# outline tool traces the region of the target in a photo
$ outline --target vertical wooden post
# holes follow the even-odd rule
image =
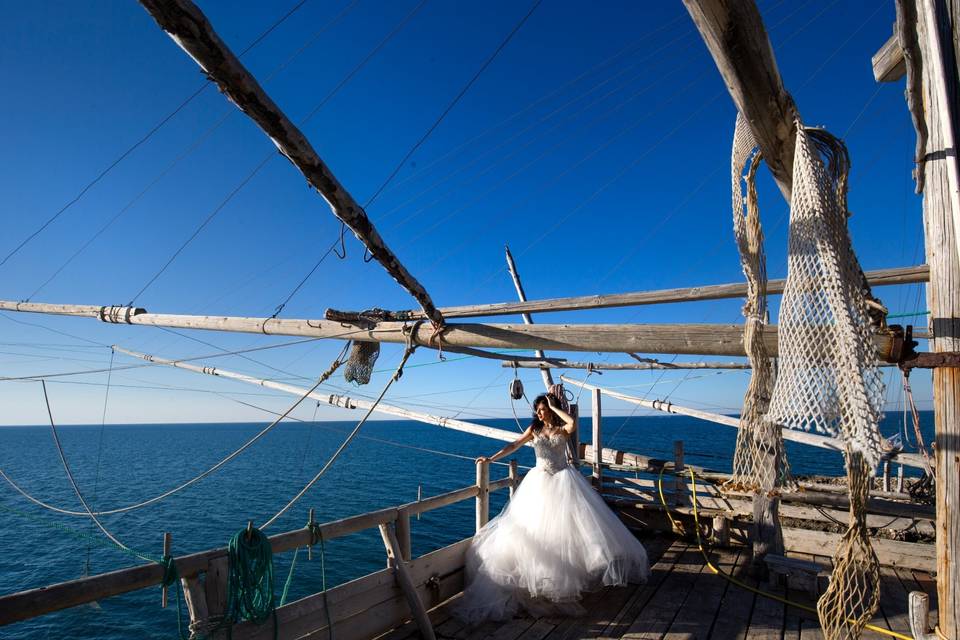
[[[673,442],[674,458],[674,469],[676,473],[674,487],[674,504],[679,505],[683,503],[685,494],[686,484],[683,473],[685,469],[684,458],[684,444],[682,440],[678,440]]]
[[[928,135],[926,148],[922,150],[924,179],[923,207],[926,260],[930,268],[930,280],[927,290],[930,329],[933,337],[930,343],[932,352],[960,351],[960,261],[957,254],[958,242],[954,221],[956,210],[954,176],[957,148],[948,143],[957,127],[957,114],[950,109],[958,104],[957,69],[956,31],[951,32],[951,23],[956,26],[960,11],[955,1],[938,4],[928,1],[898,3],[898,20],[904,16],[918,27],[923,95],[920,102]],[[939,631],[946,640],[960,640],[960,563],[956,560],[960,547],[960,368],[940,367],[933,370],[933,390],[935,425],[936,525],[938,620]],[[908,64],[908,83],[916,71]],[[918,9],[923,15],[908,15]],[[907,32],[912,31],[912,24],[906,24]],[[947,49],[940,51],[942,43]]]
[[[509,462],[509,476],[510,480],[509,493],[509,497],[512,499],[515,492],[519,484],[518,462],[514,459]]]
[[[725,516],[719,515],[713,517],[713,540],[716,545],[722,547],[728,547],[730,542],[729,520]]]
[[[899,463],[897,471],[897,492],[904,493],[904,465]]]
[[[478,489],[478,493],[476,499],[476,514],[475,527],[477,532],[487,524],[489,516],[489,463],[485,461],[477,464],[476,471],[476,484]]]
[[[882,489],[885,493],[890,491],[891,470],[890,467],[890,460],[884,460],[882,470]]]
[[[410,561],[412,557],[411,528],[410,515],[406,509],[401,508],[399,511],[396,526],[396,533],[399,544],[399,549],[401,557],[404,561]]]
[[[308,526],[314,525],[315,512],[314,508],[310,508],[308,512]],[[307,548],[308,561],[312,561],[312,545],[308,545]]]
[[[393,528],[390,524],[382,524],[378,526],[386,549],[388,560],[388,567],[393,568],[396,581],[407,599],[412,615],[418,626],[422,637],[428,640],[436,640],[435,633],[424,606],[417,593],[412,580],[401,557],[400,546]]]
[[[418,484],[417,493],[417,502],[418,502],[422,501],[422,484]],[[418,509],[418,511],[416,515],[418,522],[421,518],[421,513]]]
[[[171,553],[172,537],[170,532],[164,532],[163,537],[163,557],[169,556]],[[166,608],[168,604],[168,587],[162,586],[161,603],[162,608]]]
[[[592,425],[593,465],[593,469],[592,476],[594,485],[598,491],[602,491],[602,440],[601,425],[602,421],[601,394],[599,389],[596,388],[591,390],[592,397],[593,421]]]
[[[181,578],[181,584],[183,589],[185,601],[189,612],[191,624],[196,623],[202,628],[203,624],[209,620],[209,613],[204,586],[201,584],[198,575],[190,578]]]

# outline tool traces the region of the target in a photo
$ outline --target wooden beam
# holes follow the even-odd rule
[[[522,302],[505,302],[446,307],[440,309],[446,319],[457,318],[511,315],[534,312],[541,313],[672,303],[741,298],[747,295],[747,283],[729,283],[725,284],[612,294],[602,294],[533,300]],[[928,282],[929,270],[925,264],[864,272],[871,287]],[[786,282],[784,278],[768,281],[768,295],[782,294]],[[421,312],[407,310],[392,313],[400,319],[420,319],[425,317]]]
[[[915,3],[918,14],[913,25],[905,24],[905,29],[919,32],[922,85],[923,124],[928,134],[923,162],[924,186],[923,209],[927,260],[931,268],[931,285],[927,288],[928,306],[933,337],[931,352],[960,351],[960,229],[958,225],[956,132],[959,125],[957,110],[959,54],[956,43],[960,6],[957,2],[939,3],[921,0]],[[960,640],[960,528],[960,369],[943,367],[933,370],[933,388],[935,424],[935,460],[937,521],[936,558],[939,628],[942,638]],[[898,5],[898,15],[906,13]],[[904,0],[903,5],[915,5]]]
[[[200,9],[191,0],[140,0],[143,6],[178,46],[188,53],[220,90],[262,129],[282,153],[304,176],[329,204],[334,215],[351,229],[372,255],[420,304],[426,316],[437,325],[443,325],[443,318],[424,288],[407,270],[383,240],[361,206],[340,183],[303,134],[265,92],[256,80],[218,35]]]
[[[505,254],[508,270],[515,286],[520,301],[525,302],[527,298],[520,279],[513,257],[508,246],[505,246]],[[541,375],[547,392],[554,383],[551,372],[547,369],[541,368]],[[529,325],[533,324],[532,316],[528,313],[523,313],[522,318],[524,323]],[[536,350],[535,355],[539,358],[545,358],[545,353],[541,350]]]
[[[904,54],[899,42],[895,22],[893,34],[871,59],[874,78],[876,82],[886,83],[897,81],[905,75],[906,69]]]
[[[442,336],[443,345],[495,349],[547,349],[569,351],[674,354],[723,356],[744,356],[741,324],[532,324],[447,324]],[[109,322],[188,329],[199,329],[271,335],[280,335],[407,344],[412,343],[437,349],[438,339],[432,327],[392,321],[370,323],[361,328],[322,320],[152,314],[139,309],[128,312],[123,308],[0,301],[0,310],[59,314],[95,318]],[[890,331],[874,336],[879,360],[891,360],[898,345],[895,335]],[[772,358],[777,355],[777,334],[775,326],[764,326],[764,340]],[[109,320],[114,314],[122,320]]]
[[[793,100],[784,87],[760,13],[752,0],[684,0],[685,5],[709,50],[739,111],[750,125],[766,163],[787,201],[791,200],[793,158],[795,142],[794,120],[800,115]]]
[[[392,527],[389,523],[380,525],[379,529],[388,555],[390,566],[394,571],[396,580],[408,603],[411,613],[417,624],[422,638],[426,640],[437,640],[434,630],[426,611],[408,571],[402,555],[402,550]]]
[[[739,429],[739,418],[685,407],[657,399],[651,400],[646,400],[586,383],[566,376],[560,376],[564,382],[588,390],[598,390],[605,395],[650,409],[672,414],[684,415],[723,425]],[[844,449],[844,445],[840,440],[793,429],[783,429],[783,439],[842,453]],[[924,468],[923,458],[917,454],[902,453],[892,459],[898,462],[916,468]]]
[[[749,363],[737,362],[691,362],[669,363],[654,362],[646,363],[608,363],[572,362],[562,360],[558,361],[533,362],[527,361],[502,362],[502,367],[506,368],[575,369],[582,369],[598,371],[613,370],[688,370],[699,369],[740,370],[751,369]]]

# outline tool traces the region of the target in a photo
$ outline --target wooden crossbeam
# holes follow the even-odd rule
[[[388,273],[418,301],[427,317],[436,324],[443,325],[443,318],[427,292],[387,246],[367,216],[363,208],[337,179],[300,130],[271,99],[256,80],[218,35],[200,9],[191,0],[140,0],[143,6],[177,45],[191,56],[220,90],[263,130],[278,148],[326,200],[337,218],[347,225]]]
[[[186,329],[198,329],[270,335],[278,335],[405,344],[411,343],[432,348],[441,346],[505,349],[670,354],[720,356],[744,356],[743,327],[737,324],[539,324],[533,325],[462,323],[446,325],[441,337],[429,326],[391,321],[366,323],[362,326],[320,320],[181,315],[148,313],[144,309],[0,301],[0,310],[57,314],[101,319],[105,322]],[[896,360],[899,341],[896,333],[890,330],[875,335],[874,339],[880,361]],[[777,355],[777,326],[765,326],[763,339],[772,358]]]

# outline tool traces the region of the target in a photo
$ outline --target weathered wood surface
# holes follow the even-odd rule
[[[906,72],[906,66],[903,53],[896,30],[896,24],[894,24],[894,33],[871,58],[873,73],[876,82],[895,82],[904,76]]]
[[[598,389],[591,390],[592,408],[592,439],[593,457],[590,459],[592,463],[592,476],[595,487],[600,490],[603,482],[602,437],[602,416],[601,395]]]
[[[528,300],[520,302],[506,302],[444,307],[440,309],[445,318],[483,317],[537,312],[542,313],[683,302],[703,301],[746,297],[747,293],[747,283],[728,283],[723,284],[612,294],[603,294]],[[925,265],[867,271],[865,275],[872,287],[928,282],[929,270]],[[775,279],[768,282],[768,295],[783,294],[786,279]],[[414,319],[424,317],[418,311],[402,311],[397,313]]]
[[[422,637],[426,640],[436,640],[436,636],[432,625],[427,614],[422,601],[416,591],[416,587],[407,569],[407,564],[404,560],[402,548],[390,523],[380,525],[379,529],[384,542],[390,566],[394,572],[396,580],[407,601],[411,613],[418,626]]]
[[[784,87],[762,19],[753,1],[715,0],[684,0],[684,3],[724,79],[736,107],[749,124],[766,162],[787,202],[791,201],[793,159],[795,143],[794,121],[799,115],[795,103]]]
[[[662,545],[661,538],[643,538],[651,563],[651,576],[646,584],[611,588],[587,595],[582,603],[587,612],[581,617],[535,617],[525,614],[508,621],[468,627],[448,615],[456,599],[431,611],[431,619],[445,621],[435,628],[443,637],[460,640],[565,640],[595,638],[615,638],[675,640],[723,640],[765,638],[800,640],[821,640],[819,624],[815,614],[758,595],[726,580],[708,569],[696,548],[681,540]],[[910,636],[904,617],[907,603],[897,597],[902,587],[893,571],[883,571],[880,593],[888,592],[872,624]],[[712,564],[750,586],[758,586],[748,577],[749,552],[741,546],[709,551]],[[781,587],[772,589],[764,584],[759,588],[808,607],[817,604],[808,594]],[[408,640],[416,637],[411,625],[407,624],[385,637],[391,640]],[[795,559],[820,562],[822,558],[808,554],[788,554]],[[864,638],[880,637],[872,632],[865,632]]]
[[[930,351],[960,351],[960,282],[958,194],[956,132],[960,125],[957,121],[958,85],[958,63],[957,38],[960,31],[960,2],[936,3],[924,0],[915,3],[903,1],[903,5],[914,5],[919,13],[916,25],[904,25],[906,31],[918,31],[922,68],[922,94],[920,103],[925,108],[923,120],[928,136],[923,154],[924,195],[923,202],[926,256],[931,268],[931,282],[926,291],[930,326],[934,335]],[[960,550],[960,370],[953,368],[936,368],[933,373],[934,412],[936,425],[935,442],[936,503],[938,532],[937,549],[938,626],[944,637],[953,640],[960,638],[960,565],[957,555]],[[898,1],[898,19],[903,11]],[[945,51],[940,51],[942,43],[947,45]]]
[[[542,324],[535,325],[447,323],[442,338],[444,346],[495,349],[545,349],[575,351],[733,356],[743,356],[742,326],[734,324]],[[401,322],[378,322],[364,328],[322,320],[178,315],[145,313],[130,314],[128,324],[247,333],[404,344],[411,343],[437,349],[437,338],[433,328]],[[65,314],[60,311],[49,312],[47,304],[0,301],[0,310],[27,312]],[[891,332],[876,335],[874,340],[880,360],[890,359],[894,343]],[[52,305],[70,308],[66,314],[100,319],[102,308],[85,305]],[[777,354],[777,327],[766,326],[763,338],[772,357]]]
[[[739,418],[685,407],[661,400],[647,400],[599,387],[564,375],[560,378],[565,382],[584,389],[593,390],[598,389],[605,395],[650,409],[680,415],[684,415],[735,428],[739,428]],[[791,429],[783,429],[783,439],[840,452],[843,452],[843,444],[836,439]],[[924,468],[923,460],[919,454],[902,453],[895,458],[896,462],[917,468]]]
[[[694,355],[743,356],[742,326],[734,324],[583,324],[537,325],[448,323],[443,333],[443,344],[452,347],[474,347],[492,349],[550,349],[566,351],[685,354]],[[323,320],[179,315],[144,313],[130,314],[128,324],[262,334],[407,344],[438,348],[437,338],[433,328],[401,322],[377,322],[363,328]],[[101,319],[103,307],[0,301],[0,310],[58,314]],[[894,344],[893,333],[887,332],[875,336],[874,340],[880,360],[890,359]],[[777,354],[777,332],[775,326],[766,326],[763,338],[772,357]],[[64,308],[66,311],[50,311],[50,306]]]
[[[340,183],[303,134],[265,92],[253,76],[220,38],[199,8],[189,0],[140,0],[142,4],[160,26],[203,70],[219,89],[262,129],[285,157],[296,167],[329,204],[335,216],[347,225],[388,273],[415,298],[431,321],[442,325],[443,319],[427,292],[387,246],[367,216],[363,208]]]
[[[160,584],[163,576],[163,569],[158,563],[127,568],[12,594],[0,596],[0,626],[104,598]],[[475,497],[478,493],[478,488],[474,485],[419,501],[320,524],[321,536],[327,541],[398,520],[401,509],[411,514],[435,509]],[[202,572],[216,570],[221,577],[211,581],[208,573],[206,600],[215,605],[210,609],[213,615],[222,612],[225,601],[226,566],[227,548],[221,547],[174,558],[181,578],[192,579]],[[313,534],[307,527],[269,537],[274,554],[309,545],[313,540]],[[508,488],[512,480],[508,477],[489,484],[490,491]]]
[[[738,362],[696,362],[664,363],[658,362],[642,363],[638,362],[634,363],[573,362],[560,359],[540,362],[534,361],[519,361],[503,362],[501,366],[505,368],[572,369],[583,369],[596,371],[615,370],[691,370],[704,369],[743,370],[752,368],[748,363]]]
[[[487,524],[489,517],[489,462],[485,460],[476,464],[476,483],[477,493],[475,503],[475,530],[478,531]]]

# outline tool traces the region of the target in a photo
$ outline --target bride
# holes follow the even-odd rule
[[[645,581],[649,574],[648,560],[643,546],[624,526],[575,467],[567,463],[567,443],[575,425],[571,416],[561,409],[553,395],[545,394],[534,399],[534,420],[519,438],[491,456],[478,458],[477,462],[491,462],[507,456],[531,440],[536,454],[537,466],[529,472],[503,511],[476,534],[467,553],[466,570],[467,587],[455,614],[468,623],[512,617],[521,606],[535,615],[577,614],[584,612],[578,601],[582,593],[603,586]]]

